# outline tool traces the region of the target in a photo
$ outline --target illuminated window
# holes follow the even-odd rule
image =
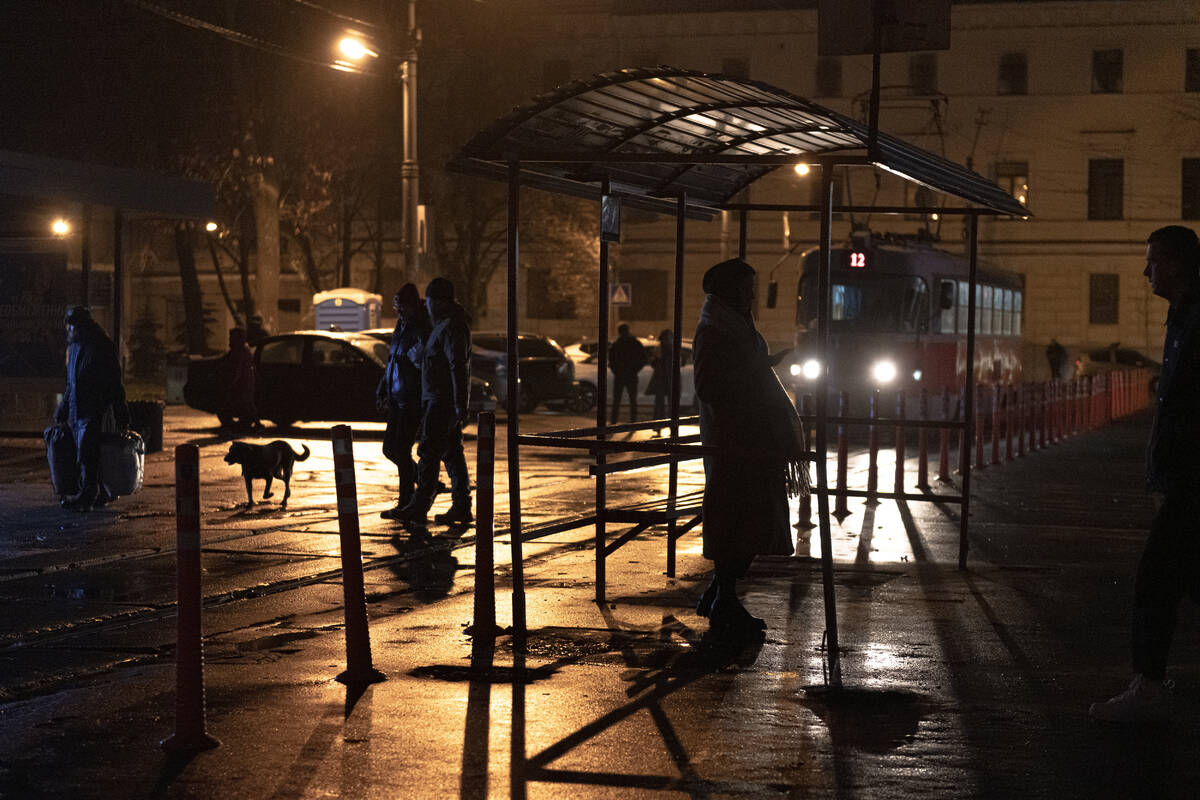
[[[1013,326],[1012,331],[1015,336],[1020,336],[1022,332],[1022,291],[1018,290],[1014,293],[1013,308]]]
[[[750,68],[748,59],[743,58],[725,58],[722,62],[721,73],[731,78],[746,79],[750,78]]]
[[[938,89],[938,66],[936,54],[932,53],[915,53],[909,56],[908,70],[910,94],[916,96],[936,94]]]
[[[1181,218],[1188,220],[1200,219],[1200,158],[1187,158],[1182,160],[1182,181]]]
[[[1013,314],[1014,292],[1006,288],[1003,293],[1002,326],[1001,333],[1005,335],[1009,335],[1013,334]]]
[[[1025,52],[1002,54],[999,61],[997,95],[1027,95],[1028,78],[1027,58]]]
[[[1123,50],[1119,49],[1093,50],[1092,67],[1092,93],[1121,93],[1123,89]]]
[[[956,304],[948,308],[941,309],[940,316],[939,329],[941,333],[953,333],[955,330],[955,324],[957,309]],[[949,286],[952,293],[957,300],[954,280],[943,280],[939,283],[941,287]],[[940,289],[938,297],[940,299],[942,291],[948,291],[944,289]]]
[[[997,162],[994,167],[995,182],[1011,194],[1018,202],[1027,205],[1029,194],[1029,173],[1028,162],[1022,161],[1008,161],[1006,162]]]
[[[960,333],[965,333],[968,331],[969,293],[969,284],[964,281],[958,283],[958,302],[956,310],[956,330]]]
[[[1123,159],[1090,159],[1088,166],[1088,220],[1118,220],[1123,218]]]
[[[981,297],[977,311],[977,318],[980,322],[978,328],[978,332],[984,334],[991,334],[993,331],[993,288],[990,286],[981,286]]]
[[[815,93],[817,97],[840,97],[842,93],[842,64],[840,59],[835,57],[821,57],[817,59],[815,80],[816,88]]]
[[[1185,75],[1185,91],[1190,92],[1200,92],[1200,49],[1194,48],[1188,48],[1186,52]]]
[[[1089,323],[1097,325],[1116,325],[1119,320],[1119,274],[1091,274],[1089,290]]]

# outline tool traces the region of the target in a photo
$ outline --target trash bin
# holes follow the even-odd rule
[[[139,433],[144,441],[146,454],[157,452],[163,450],[163,414],[165,404],[161,401],[136,401],[128,403],[131,428]]]

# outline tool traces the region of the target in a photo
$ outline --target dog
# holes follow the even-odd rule
[[[239,441],[231,443],[229,451],[223,459],[229,464],[240,464],[248,498],[247,506],[253,506],[252,479],[265,479],[266,483],[263,496],[264,501],[272,497],[271,487],[273,479],[279,478],[285,485],[285,491],[282,499],[281,510],[286,510],[287,502],[290,496],[290,483],[295,461],[305,461],[310,454],[309,447],[302,445],[302,453],[295,453],[286,441],[277,440],[264,445],[257,445]]]

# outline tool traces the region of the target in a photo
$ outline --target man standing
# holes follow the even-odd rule
[[[221,402],[224,406],[218,417],[223,428],[233,428],[237,421],[247,429],[259,423],[255,402],[256,378],[252,351],[247,345],[245,328],[232,327],[228,335],[229,350],[222,358],[220,369]]]
[[[1136,572],[1132,632],[1132,656],[1134,676],[1127,690],[1105,702],[1091,704],[1090,715],[1098,719],[1117,722],[1165,720],[1169,711],[1169,692],[1165,684],[1168,654],[1175,627],[1178,605],[1185,595],[1200,603],[1200,380],[1200,242],[1193,230],[1180,226],[1168,226],[1155,231],[1148,237],[1145,270],[1152,292],[1170,302],[1155,417],[1147,454],[1147,485],[1155,495],[1157,510]]]
[[[443,276],[432,280],[426,290],[426,307],[431,318],[432,328],[425,345],[421,361],[421,385],[422,419],[417,471],[417,487],[411,500],[395,517],[407,522],[424,523],[436,493],[441,462],[445,462],[451,485],[452,505],[448,511],[435,516],[436,523],[465,524],[472,521],[468,472],[463,450],[462,429],[468,418],[470,334],[464,309],[454,299],[453,284]]]
[[[75,445],[80,478],[80,493],[74,497],[62,499],[62,507],[75,511],[85,512],[112,499],[101,487],[99,473],[100,439],[102,431],[128,428],[129,414],[116,346],[90,314],[86,307],[78,306],[69,309],[65,319],[68,343],[67,381],[54,421],[70,425]]]
[[[398,317],[392,336],[387,367],[377,389],[377,407],[388,415],[383,442],[383,455],[397,465],[399,487],[396,507],[380,512],[383,519],[396,519],[413,497],[416,483],[416,466],[411,455],[421,422],[421,362],[424,346],[431,329],[428,315],[414,283],[406,283],[394,294],[393,305]]]
[[[1066,349],[1058,342],[1056,338],[1052,339],[1046,350],[1046,356],[1047,358],[1052,380],[1057,380],[1064,377],[1064,368],[1066,365],[1068,355]]]
[[[617,424],[622,393],[628,391],[630,406],[630,422],[637,422],[637,393],[638,373],[647,363],[645,349],[639,340],[630,334],[629,324],[621,324],[618,329],[618,338],[609,346],[609,366],[614,376],[613,402],[611,416],[611,424]]]

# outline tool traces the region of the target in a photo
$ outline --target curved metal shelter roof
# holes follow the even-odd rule
[[[607,174],[613,191],[640,206],[665,208],[660,199],[686,193],[690,206],[715,210],[729,205],[743,188],[777,168],[828,157],[854,156],[937,191],[953,195],[994,213],[1029,217],[1030,212],[1001,187],[962,166],[879,131],[875,154],[868,154],[869,131],[864,124],[766,83],[667,67],[616,71],[566,85],[518,107],[475,136],[451,163],[452,169],[504,179],[509,162],[520,161],[522,182],[561,193],[595,197],[595,183]]]

